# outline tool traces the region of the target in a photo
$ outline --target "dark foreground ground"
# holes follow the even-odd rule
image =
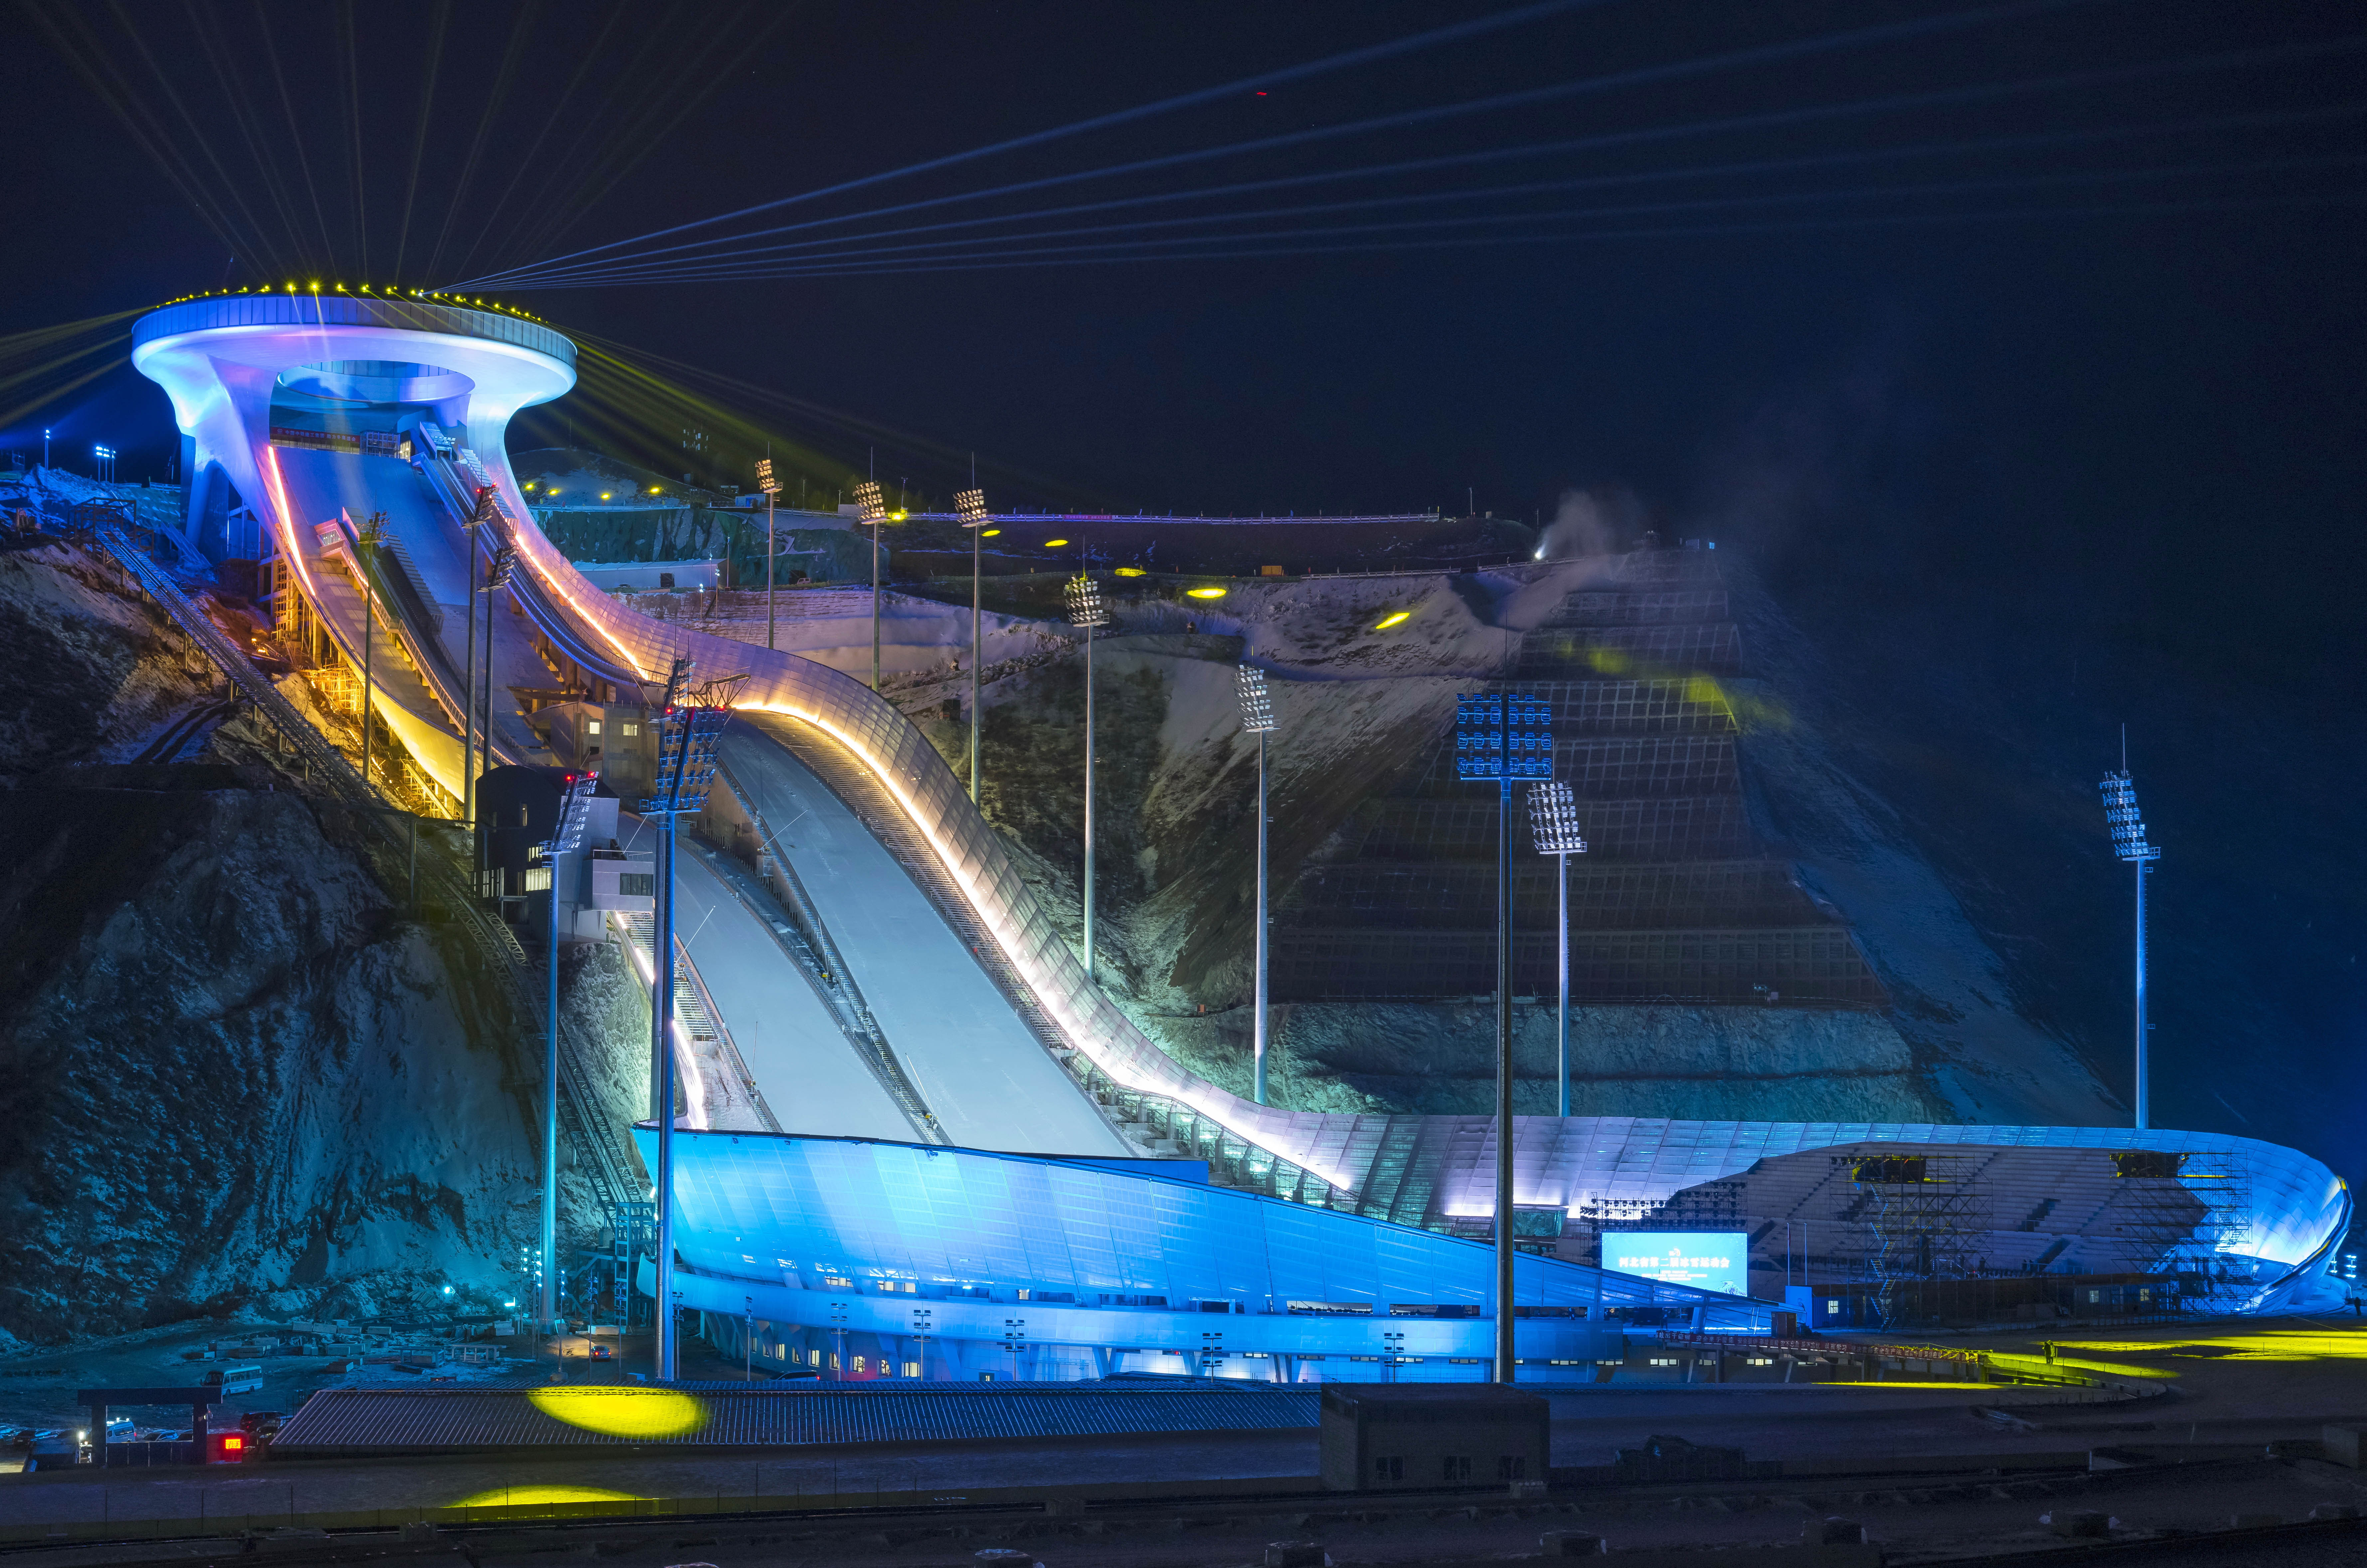
[[[2185,1329],[2160,1325],[2066,1337],[2063,1357],[2099,1367],[2147,1396],[2108,1404],[2044,1403],[2010,1388],[1589,1390],[1553,1396],[1555,1463],[1594,1465],[1655,1434],[1673,1434],[1816,1470],[1774,1480],[1569,1488],[1519,1500],[1492,1490],[1378,1498],[1321,1492],[1314,1432],[849,1447],[706,1455],[275,1463],[206,1472],[69,1472],[0,1479],[0,1536],[27,1568],[266,1556],[291,1563],[389,1557],[491,1565],[561,1556],[616,1558],[623,1568],[675,1564],[956,1564],[988,1548],[1021,1547],[1051,1566],[1259,1563],[1273,1540],[1315,1540],[1340,1564],[1503,1560],[1537,1553],[1546,1530],[1589,1530],[1642,1568],[1646,1553],[1788,1547],[1797,1554],[1716,1560],[1843,1566],[1829,1551],[1798,1551],[1805,1526],[1836,1514],[1863,1523],[1884,1561],[1959,1560],[2022,1552],[2170,1565],[2367,1562],[2367,1534],[2352,1522],[2297,1523],[2329,1506],[2367,1509],[2367,1474],[2327,1459],[2317,1442],[2326,1423],[2367,1416],[2367,1331],[2339,1322],[2285,1321]],[[557,1521],[511,1517],[439,1528],[405,1521],[454,1505],[538,1505],[646,1498],[675,1517]],[[2060,1534],[2066,1515],[2098,1513],[2101,1537]],[[348,1521],[332,1531],[312,1528],[332,1513]],[[724,1499],[743,1512],[705,1514]]]

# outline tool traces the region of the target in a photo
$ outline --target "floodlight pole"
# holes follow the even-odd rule
[[[876,510],[872,518],[873,535],[873,549],[871,553],[872,582],[872,630],[871,688],[876,694],[881,685],[881,611],[880,531],[883,514]]]
[[[1253,953],[1253,1099],[1259,1105],[1268,1104],[1269,918],[1268,913],[1268,808],[1267,730],[1262,728],[1257,734],[1257,789],[1255,933]]]
[[[1512,895],[1509,855],[1512,772],[1512,709],[1509,696],[1500,699],[1504,705],[1499,732],[1501,745],[1498,834],[1498,983],[1497,1138],[1495,1181],[1496,1245],[1496,1320],[1494,1381],[1508,1386],[1515,1382],[1513,1191],[1513,1133],[1512,1028]]]
[[[2138,1131],[2149,1128],[2149,1058],[2147,1031],[2147,968],[2146,882],[2155,862],[2142,858],[2135,863],[2135,977],[2134,1008],[2135,1083],[2135,1126]]]
[[[1085,719],[1083,785],[1083,839],[1082,926],[1085,965],[1089,981],[1096,978],[1094,919],[1095,889],[1094,798],[1095,709],[1093,660],[1095,626],[1089,623],[1084,629],[1086,634],[1084,664]]]
[[[476,731],[475,723],[475,633],[476,620],[478,521],[472,517],[466,530],[467,547],[467,620],[464,639],[464,739],[461,819],[473,829],[475,822]]]
[[[364,601],[365,615],[364,659],[363,662],[364,686],[361,717],[361,773],[366,790],[370,784],[370,771],[374,639],[374,596],[371,587],[368,565],[376,545],[375,535],[366,524],[356,552],[358,582]]]
[[[2122,770],[2106,775],[2100,786],[2116,858],[2133,865],[2135,874],[2134,1025],[2135,1038],[2134,1122],[2138,1131],[2150,1127],[2150,1112],[2146,880],[2161,852],[2146,840],[2131,778],[2126,768],[2124,741]]]
[[[656,916],[652,939],[653,1009],[652,1056],[656,1092],[653,1111],[657,1124],[658,1168],[655,1174],[657,1222],[654,1297],[656,1308],[654,1374],[662,1383],[674,1381],[677,1360],[672,1287],[673,1235],[673,1135],[675,1118],[674,1069],[672,1048],[674,996],[673,951],[674,815],[670,809],[658,812]]]
[[[982,642],[982,525],[973,525],[969,529],[973,538],[973,590],[972,653],[968,782],[971,803],[976,807],[980,799],[980,768],[981,754]]]
[[[562,788],[560,816],[543,857],[549,874],[549,908],[547,981],[540,1239],[542,1267],[538,1304],[540,1323],[548,1329],[558,1321],[556,1247],[558,1105],[559,1087],[559,922],[561,901],[559,858],[577,848],[597,772],[583,779],[571,774]]]
[[[559,985],[558,978],[560,897],[560,879],[556,854],[546,855],[550,874],[546,1007],[547,1021],[545,1043],[540,1244],[542,1263],[538,1317],[547,1330],[557,1319],[555,1249],[557,1190]]]
[[[973,539],[973,586],[968,776],[969,797],[974,807],[979,803],[982,713],[982,539],[992,516],[986,511],[982,491],[976,487],[974,470],[972,488],[957,494],[956,506]]]
[[[1570,1116],[1569,1034],[1570,983],[1569,890],[1568,881],[1569,856],[1568,851],[1557,853],[1558,931],[1557,960],[1558,989],[1557,1043],[1557,1115],[1565,1119]]]
[[[767,649],[774,649],[776,637],[775,585],[776,555],[775,493],[768,479],[765,492],[767,517],[767,546],[765,583],[767,598]]]

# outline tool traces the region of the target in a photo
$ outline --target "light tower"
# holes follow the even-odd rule
[[[467,627],[464,637],[464,677],[462,777],[461,781],[462,821],[475,827],[477,731],[474,694],[476,680],[477,555],[480,539],[492,540],[497,538],[497,500],[490,486],[476,490],[473,513],[466,527],[468,563]]]
[[[659,747],[652,796],[641,803],[641,814],[659,827],[655,919],[652,942],[652,1094],[658,1158],[655,1201],[657,1224],[655,1376],[672,1382],[677,1370],[673,1286],[673,1138],[675,1119],[673,1045],[675,964],[674,950],[674,877],[675,823],[680,816],[702,811],[712,784],[719,737],[730,716],[730,679],[705,683],[695,694],[684,690],[696,663],[687,658],[674,659],[661,707]]]
[[[1094,841],[1094,769],[1095,717],[1093,654],[1095,629],[1109,623],[1097,584],[1083,571],[1066,584],[1069,620],[1085,633],[1084,675],[1085,719],[1083,781],[1082,933],[1086,971],[1089,980],[1095,978],[1094,898],[1095,850]]]
[[[1498,1012],[1496,1213],[1497,1270],[1494,1381],[1508,1384],[1515,1381],[1512,1212],[1513,1139],[1512,1032],[1512,918],[1509,843],[1511,789],[1514,778],[1548,779],[1553,769],[1549,708],[1540,697],[1517,694],[1457,694],[1456,760],[1458,779],[1497,781],[1500,790],[1498,830]]]
[[[357,581],[364,609],[363,663],[363,693],[361,711],[361,773],[366,786],[370,783],[371,739],[374,672],[375,608],[374,568],[376,552],[383,536],[384,513],[373,513],[357,527],[353,555]]]
[[[957,493],[955,500],[965,528],[971,533],[973,541],[973,598],[970,722],[968,783],[971,804],[978,805],[981,753],[982,637],[981,557],[982,538],[992,522],[980,489],[975,487]]]
[[[775,648],[775,574],[776,565],[775,498],[779,487],[774,476],[771,459],[767,457],[757,461],[755,468],[759,487],[765,499],[767,520],[767,544],[765,579],[767,601],[767,649]]]
[[[2116,858],[2134,866],[2135,887],[2135,1126],[2142,1131],[2149,1126],[2149,1075],[2146,993],[2147,978],[2146,915],[2146,882],[2161,852],[2146,840],[2132,780],[2124,762],[2122,771],[2108,773],[2099,785]]]
[[[1257,737],[1255,931],[1253,951],[1253,1100],[1261,1105],[1267,1104],[1267,1070],[1269,972],[1267,736],[1277,728],[1264,671],[1246,664],[1237,667],[1237,690],[1243,730]]]
[[[876,694],[881,683],[881,603],[880,531],[887,515],[881,491],[875,481],[867,479],[854,487],[860,520],[872,530],[872,634],[871,688]]]
[[[1532,832],[1538,852],[1557,857],[1558,936],[1557,950],[1558,1000],[1557,1032],[1557,1116],[1571,1116],[1569,1047],[1570,974],[1569,962],[1569,856],[1585,852],[1588,847],[1580,831],[1572,786],[1561,781],[1546,780],[1532,784],[1528,795]]]
[[[481,625],[481,658],[478,662],[482,686],[482,723],[480,730],[483,759],[489,770],[494,761],[493,691],[493,651],[496,595],[507,584],[517,559],[516,547],[505,541],[492,543],[483,587],[485,608]],[[480,855],[477,870],[481,895],[487,868],[482,858],[488,836],[481,832],[475,835]],[[480,699],[476,690],[468,693],[468,704],[475,710]],[[489,542],[497,536],[489,531]]]
[[[538,1320],[547,1331],[558,1320],[556,1253],[559,1003],[558,974],[561,857],[580,850],[598,775],[595,771],[567,775],[563,781],[558,818],[550,839],[540,847],[549,885],[549,926],[547,981],[547,1018],[544,1085]]]

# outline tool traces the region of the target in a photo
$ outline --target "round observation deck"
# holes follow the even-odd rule
[[[164,307],[140,319],[133,328],[132,344],[135,361],[142,348],[160,340],[191,333],[239,328],[269,330],[356,328],[413,332],[485,340],[545,355],[565,365],[572,379],[577,351],[572,341],[546,325],[506,314],[430,301],[343,295],[258,293],[202,298]]]

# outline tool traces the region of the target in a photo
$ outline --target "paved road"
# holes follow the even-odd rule
[[[968,950],[889,852],[831,792],[786,750],[747,725],[734,724],[723,742],[724,756],[780,840],[776,848],[795,868],[897,1055],[952,1140],[958,1145],[1015,1152],[1124,1156],[1132,1153],[1016,1016]]]
[[[918,1134],[853,1048],[835,1021],[757,917],[734,897],[685,838],[676,857],[676,928],[765,1101],[785,1132],[912,1142]]]

